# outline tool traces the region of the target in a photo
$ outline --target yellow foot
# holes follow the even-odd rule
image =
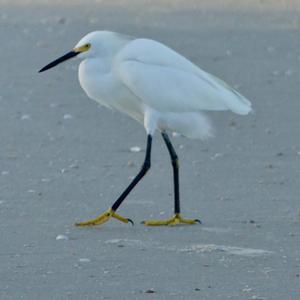
[[[161,226],[168,225],[173,226],[179,224],[187,224],[191,225],[199,223],[200,225],[201,223],[201,221],[197,219],[183,219],[180,214],[175,214],[172,218],[165,220],[150,220],[144,221],[141,223],[147,226]]]
[[[93,226],[105,223],[106,222],[111,218],[114,218],[122,222],[126,223],[130,222],[133,226],[134,222],[131,219],[125,218],[119,215],[111,208],[110,207],[107,211],[97,217],[97,218],[82,222],[75,223],[75,226]]]

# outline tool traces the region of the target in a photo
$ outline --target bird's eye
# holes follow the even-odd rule
[[[88,42],[85,46],[86,49],[88,50],[91,46],[90,42],[89,44]]]

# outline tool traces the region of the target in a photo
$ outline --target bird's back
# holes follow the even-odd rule
[[[251,102],[244,97],[220,79],[206,72],[175,51],[160,43],[149,39],[136,39],[129,42],[120,50],[115,59],[120,76],[126,85],[139,97],[153,108],[164,107],[161,101],[167,102],[165,109],[173,112],[205,110],[231,110],[236,113],[241,114],[248,114],[251,110]],[[161,102],[158,98],[157,91],[161,92],[160,93]],[[167,90],[172,91],[167,94]]]

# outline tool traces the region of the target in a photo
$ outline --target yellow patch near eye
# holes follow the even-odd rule
[[[73,49],[74,51],[79,53],[88,51],[90,49],[91,45],[92,44],[88,43],[84,45]]]

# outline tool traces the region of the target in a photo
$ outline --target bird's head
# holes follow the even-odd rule
[[[53,61],[41,69],[39,72],[43,72],[51,68],[52,68],[61,63],[76,56],[82,59],[97,57],[102,57],[107,55],[113,51],[114,49],[119,47],[126,39],[126,37],[116,33],[107,31],[95,31],[88,34],[81,39],[75,46],[72,50],[64,55]]]

